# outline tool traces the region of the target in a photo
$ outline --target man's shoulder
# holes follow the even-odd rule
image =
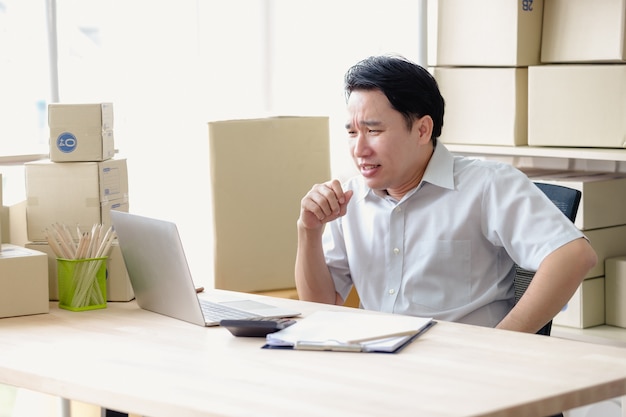
[[[506,174],[511,175],[523,175],[523,173],[515,167],[508,163],[500,161],[488,160],[478,158],[462,156],[455,156],[454,161],[454,167],[455,173],[471,173],[483,175],[502,175]]]

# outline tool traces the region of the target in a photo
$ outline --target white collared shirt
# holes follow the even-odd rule
[[[514,304],[514,262],[527,269],[536,270],[545,257],[559,247],[583,235],[525,175],[508,164],[454,156],[439,142],[420,184],[398,202],[389,196],[381,197],[366,186],[361,176],[354,177],[343,186],[354,191],[346,215],[326,225],[323,241],[325,256],[338,293],[345,299],[354,284],[364,309],[406,314],[494,327],[508,312]]]

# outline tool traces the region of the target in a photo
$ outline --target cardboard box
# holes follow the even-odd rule
[[[7,223],[8,219],[8,210],[5,210],[5,208],[3,202],[3,188],[2,173],[0,173],[0,244],[6,240],[4,235],[3,232],[3,223]],[[4,226],[4,227],[6,231],[6,226]]]
[[[0,317],[7,317],[47,313],[49,312],[48,289],[48,280],[47,257],[45,253],[40,252],[9,244],[2,244],[0,252]]]
[[[129,301],[134,299],[134,292],[130,281],[121,250],[117,241],[114,241],[112,245],[107,264],[107,297],[108,301],[119,302]]]
[[[544,15],[541,54],[541,61],[545,63],[589,62],[621,62],[626,61],[626,0],[598,0],[591,2],[584,0],[544,0]]]
[[[539,64],[540,55],[543,9],[543,0],[439,0],[436,5],[437,14],[435,30],[429,31],[429,37],[435,37],[436,50],[429,58],[429,66],[525,66]]]
[[[130,301],[134,298],[134,294],[119,245],[116,240],[114,241],[107,262],[107,301],[118,302]],[[30,242],[25,245],[26,248],[47,254],[48,270],[48,276],[49,300],[58,300],[58,289],[57,266],[56,256],[48,244],[43,242]]]
[[[19,246],[23,246],[28,241],[27,237],[26,216],[26,201],[24,200],[9,206],[4,206],[2,209],[3,235],[2,243],[8,243]]]
[[[587,230],[622,225],[626,224],[626,173],[583,172],[570,171],[532,176],[528,176],[535,182],[548,183],[567,187],[582,191],[581,199],[575,222],[576,226],[582,230]]]
[[[606,275],[605,280],[606,324],[626,328],[626,254],[625,256],[609,258],[605,260],[605,265]]]
[[[605,276],[605,259],[620,256],[626,253],[626,224],[620,226],[616,226],[598,229],[589,230],[584,232],[591,244],[597,255],[598,261],[596,265],[586,276],[586,278]]]
[[[50,160],[56,162],[103,161],[114,157],[113,113],[113,103],[100,103],[98,104],[50,104],[48,108],[48,121],[50,133]]]
[[[534,146],[589,147],[626,148],[626,81],[626,65],[580,64],[582,65],[546,65],[529,67],[528,80],[528,144]]]
[[[299,215],[301,200],[313,185],[330,179],[329,122],[327,117],[273,117],[262,119],[219,121],[209,123],[209,151],[214,233],[214,275],[216,288],[250,292],[267,291],[295,287],[294,268],[297,243],[297,234],[295,223]]]
[[[444,68],[436,67],[433,72],[446,103],[444,126],[439,140],[445,143],[515,146],[527,144],[527,84],[528,70],[524,68]]]
[[[54,301],[58,300],[57,268],[56,263],[56,256],[48,244],[43,242],[30,242],[25,244],[24,248],[31,250],[37,251],[46,254],[47,258],[48,293],[48,297],[50,301]]]
[[[599,277],[590,279],[584,280],[563,310],[556,315],[553,320],[553,324],[563,326],[579,328],[586,328],[600,325],[605,323],[605,301],[604,296],[605,290],[604,285],[605,277]]]
[[[38,161],[25,164],[27,205],[26,209],[28,241],[34,242],[46,240],[45,229],[56,223],[64,224],[72,228],[79,226],[83,232],[90,231],[94,224],[101,223],[106,227],[110,226],[110,210],[128,211],[128,173],[125,159],[112,159],[101,162],[58,163],[49,161]]]

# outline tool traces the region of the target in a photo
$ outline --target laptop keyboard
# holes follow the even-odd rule
[[[205,300],[200,300],[200,304],[206,321],[217,322],[226,319],[243,319],[257,317],[261,317],[252,313],[242,311],[225,306]]]

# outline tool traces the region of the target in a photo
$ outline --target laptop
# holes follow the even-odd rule
[[[217,292],[210,292],[197,293],[188,265],[177,227],[174,223],[166,221],[113,210],[110,214],[113,228],[117,235],[119,244],[135,296],[137,304],[143,309],[202,326],[218,326],[222,319],[281,318],[297,316],[301,313],[243,297]]]

